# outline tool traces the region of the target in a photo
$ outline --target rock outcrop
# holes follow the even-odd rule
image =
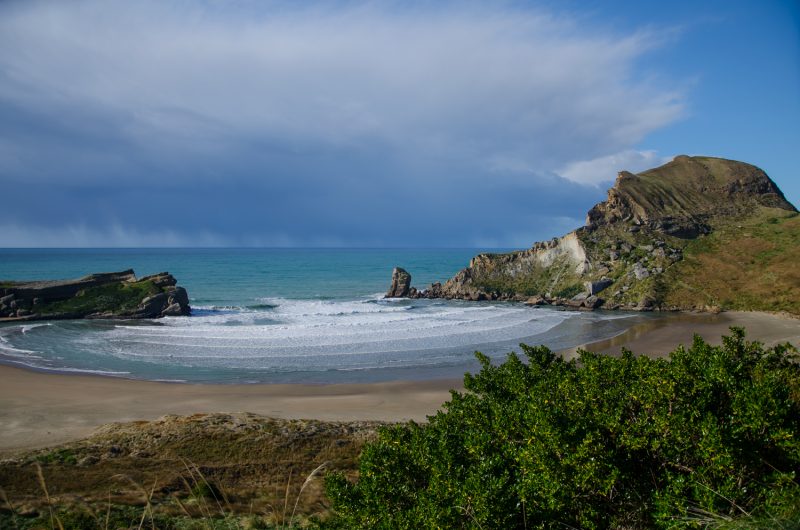
[[[586,225],[562,237],[534,244],[530,249],[503,254],[481,254],[473,258],[467,267],[443,284],[434,284],[423,290],[409,289],[408,297],[520,301],[535,305],[553,304],[578,309],[705,309],[719,306],[722,293],[701,292],[704,287],[694,288],[696,300],[671,296],[684,281],[680,274],[687,254],[695,255],[714,251],[697,242],[748,227],[759,227],[768,221],[783,228],[783,220],[792,219],[797,213],[772,180],[759,168],[745,163],[711,157],[690,157],[681,155],[663,166],[637,174],[621,171],[605,202],[596,205],[588,212]],[[796,230],[794,220],[785,224],[785,230]],[[724,235],[735,242],[735,236]]]
[[[187,315],[191,312],[188,295],[184,288],[177,286],[177,281],[173,276],[165,272],[137,279],[132,269],[127,271],[94,274],[73,280],[39,281],[22,282],[16,281],[0,281],[0,318],[22,320],[66,319],[88,318],[137,319]]]
[[[398,298],[407,297],[409,294],[411,286],[411,275],[404,269],[399,267],[395,267],[392,272],[392,278],[390,287],[385,297],[388,298]]]
[[[594,206],[587,214],[586,227],[592,231],[601,226],[625,223],[675,237],[691,239],[711,231],[714,220],[720,217],[735,217],[748,214],[759,206],[796,211],[771,179],[761,169],[746,163],[710,157],[689,157],[681,154],[668,164],[636,175],[626,171],[620,172],[614,186],[609,190],[607,200]]]

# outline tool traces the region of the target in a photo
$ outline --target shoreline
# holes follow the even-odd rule
[[[743,327],[746,331],[746,340],[762,342],[768,347],[788,342],[800,348],[800,318],[793,315],[761,312],[735,311],[727,311],[718,313],[699,313],[679,312],[666,314],[663,318],[658,318],[635,324],[617,336],[589,343],[560,352],[563,356],[574,356],[579,348],[599,353],[619,356],[623,347],[629,349],[635,354],[645,354],[655,357],[664,357],[680,345],[690,348],[695,334],[699,335],[707,342],[715,346],[722,345],[722,336],[730,334],[729,327]]]
[[[380,383],[327,384],[203,384],[148,381],[82,374],[45,373],[0,364],[0,455],[23,450],[47,447],[86,437],[98,427],[110,423],[157,419],[166,415],[186,416],[199,413],[221,413],[244,412],[284,419],[312,419],[332,421],[423,421],[450,398],[450,389],[462,389],[462,380],[403,381]]]
[[[86,437],[98,427],[107,423],[156,419],[169,414],[182,415],[243,412],[284,419],[310,419],[334,421],[424,421],[450,399],[450,389],[463,390],[463,379],[341,384],[198,384],[135,380],[100,375],[51,373],[0,364],[0,455],[51,446]],[[663,356],[681,344],[690,346],[695,332],[712,344],[719,344],[731,325],[746,327],[748,340],[757,340],[769,346],[785,342],[800,346],[800,320],[792,316],[755,312],[725,312],[720,314],[697,313],[673,313],[634,325],[615,337],[586,344],[579,348],[618,356],[623,346],[638,354]],[[574,356],[579,347],[558,352],[568,358]]]

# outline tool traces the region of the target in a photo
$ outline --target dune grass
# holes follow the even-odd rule
[[[200,414],[186,417],[168,416],[156,421],[108,425],[87,439],[60,447],[26,453],[0,463],[0,485],[8,494],[8,502],[0,502],[0,528],[60,528],[50,525],[49,510],[68,528],[106,528],[104,521],[110,519],[110,528],[138,528],[144,515],[144,528],[289,528],[327,517],[329,507],[319,475],[332,468],[354,477],[361,446],[372,437],[379,423],[369,422],[346,423],[271,419],[249,414]],[[37,466],[47,484],[49,503],[43,492]]]

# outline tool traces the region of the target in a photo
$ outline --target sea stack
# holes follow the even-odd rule
[[[408,297],[411,285],[411,275],[405,270],[399,267],[395,267],[392,272],[391,285],[385,297],[388,298],[397,298]]]

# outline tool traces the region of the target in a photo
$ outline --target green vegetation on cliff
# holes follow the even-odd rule
[[[494,274],[485,272],[475,277],[472,283],[478,288],[484,291],[501,295],[513,295],[520,294],[527,297],[543,293],[549,293],[554,297],[569,298],[583,291],[583,281],[572,271],[574,264],[565,257],[560,257],[547,267],[533,261],[525,270],[512,275],[505,274],[501,267]],[[503,255],[496,254],[492,256],[496,259]],[[513,256],[512,253],[505,256]]]
[[[150,280],[136,282],[108,284],[87,288],[81,291],[73,298],[46,303],[36,306],[36,312],[44,316],[55,314],[74,314],[124,312],[135,310],[142,300],[150,296],[160,293],[161,289]]]
[[[800,515],[800,371],[795,350],[787,345],[768,349],[744,339],[744,331],[734,328],[721,347],[712,347],[697,337],[690,349],[679,348],[666,359],[635,357],[626,351],[620,359],[584,352],[579,359],[567,362],[544,347],[523,347],[527,363],[512,354],[504,364],[493,367],[487,358],[479,355],[483,367],[479,374],[465,376],[466,393],[457,393],[425,426],[412,423],[382,428],[378,440],[366,446],[361,456],[358,482],[337,473],[327,478],[327,489],[342,528],[601,528],[700,527],[732,520],[750,527],[797,528]]]
[[[130,268],[122,272],[99,273],[72,280],[49,280],[6,282],[0,283],[0,319],[30,320],[88,318],[157,318],[163,316],[189,315],[190,311],[188,294],[184,288],[177,286],[177,282],[173,276],[165,272],[138,279]]]

